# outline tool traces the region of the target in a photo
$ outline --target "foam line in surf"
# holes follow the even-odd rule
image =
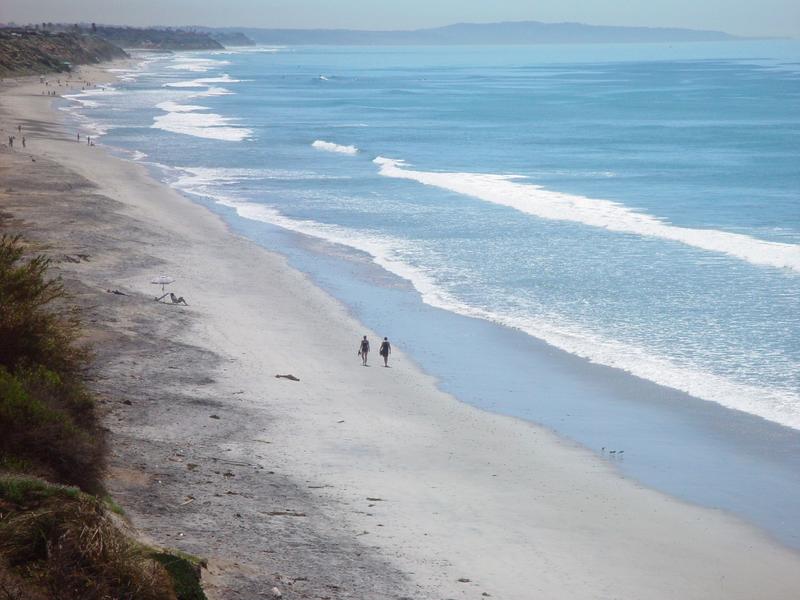
[[[176,133],[196,137],[226,141],[242,141],[251,137],[252,133],[251,129],[234,125],[234,120],[215,113],[207,112],[207,107],[196,105],[183,105],[170,101],[165,101],[156,106],[167,113],[153,118],[154,122],[150,127]]]
[[[163,84],[164,87],[175,88],[190,88],[205,87],[211,84],[222,83],[238,83],[242,81],[240,80],[232,78],[227,74],[215,77],[198,78],[192,80],[172,82]]]
[[[180,56],[176,59],[176,63],[165,68],[172,70],[178,70],[194,72],[206,72],[214,68],[230,64],[230,61],[205,58],[200,58]]]
[[[544,219],[575,222],[612,231],[670,240],[703,250],[721,253],[761,266],[789,269],[800,272],[800,245],[762,240],[746,235],[712,229],[699,229],[675,226],[651,215],[633,210],[620,203],[552,191],[531,183],[523,182],[524,177],[492,174],[420,171],[409,169],[404,161],[377,156],[373,162],[378,165],[382,176],[410,180],[512,208]]]
[[[206,97],[220,96],[229,95],[233,95],[233,92],[223,87],[215,86],[210,86],[205,90],[201,92],[194,93],[190,96],[191,98]]]
[[[522,331],[555,347],[593,362],[622,370],[636,376],[736,410],[744,411],[792,428],[800,429],[800,415],[795,407],[800,404],[797,394],[785,389],[767,389],[728,379],[690,366],[679,364],[666,357],[656,356],[640,348],[608,338],[553,315],[543,318],[471,305],[461,300],[438,281],[436,270],[416,266],[418,250],[412,242],[374,232],[318,222],[310,219],[295,219],[285,216],[272,207],[236,197],[220,190],[220,185],[230,185],[242,180],[269,174],[248,170],[212,169],[184,169],[184,175],[174,185],[186,192],[209,198],[221,205],[232,208],[240,218],[267,223],[365,253],[380,267],[410,282],[426,304],[465,316],[486,320]]]
[[[156,105],[156,107],[166,112],[192,112],[200,110],[208,110],[208,107],[197,105],[185,105],[172,101],[165,101]]]

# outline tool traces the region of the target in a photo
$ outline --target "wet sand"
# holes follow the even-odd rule
[[[268,598],[274,585],[288,598],[699,598],[791,598],[800,594],[800,556],[729,515],[683,504],[625,479],[591,453],[528,423],[476,410],[439,391],[434,382],[394,348],[390,370],[380,367],[376,352],[365,369],[356,355],[358,339],[366,332],[377,347],[378,333],[366,331],[344,308],[279,257],[229,232],[219,218],[148,176],[143,167],[75,141],[75,134],[64,130],[37,80],[7,87],[0,96],[2,140],[21,123],[28,142],[25,152],[0,147],[0,210],[14,216],[10,226],[41,242],[83,307],[97,354],[93,385],[105,397],[112,453],[109,487],[144,537],[212,559],[209,588],[216,598]],[[188,308],[153,302],[158,287],[148,282],[162,272],[177,278],[170,289],[188,301]],[[102,71],[84,70],[89,79],[101,82]],[[274,377],[293,373],[300,381]]]

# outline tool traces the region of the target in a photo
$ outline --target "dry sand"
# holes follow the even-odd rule
[[[2,136],[21,123],[29,143],[25,153],[0,149],[0,209],[16,217],[11,226],[42,242],[87,313],[98,355],[95,386],[105,396],[113,457],[109,486],[139,530],[151,540],[212,558],[210,589],[216,598],[268,598],[274,585],[288,598],[481,598],[770,599],[800,598],[800,556],[731,516],[679,502],[626,480],[593,454],[528,423],[476,410],[443,393],[396,348],[389,369],[380,368],[377,353],[365,369],[356,355],[358,339],[366,332],[376,344],[379,332],[368,332],[339,304],[278,256],[230,233],[219,218],[148,176],[143,166],[111,157],[101,148],[75,143],[74,132],[65,132],[36,81],[8,87],[0,97]],[[189,308],[154,303],[150,279],[163,271],[178,279],[171,289],[188,300]],[[300,382],[274,377],[291,372]],[[100,81],[96,70],[86,76]]]

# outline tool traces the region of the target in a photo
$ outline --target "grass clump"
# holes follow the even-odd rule
[[[207,600],[200,583],[201,567],[205,565],[204,561],[179,551],[159,551],[149,555],[164,567],[170,575],[178,600]]]
[[[0,500],[16,505],[23,505],[29,502],[38,503],[45,499],[60,496],[72,498],[77,498],[79,493],[77,488],[53,484],[37,478],[21,476],[2,476],[0,480]]]
[[[108,510],[120,516],[125,516],[125,512],[123,508],[109,495],[104,495],[103,500]]]
[[[51,485],[37,478],[0,478],[0,505],[4,516],[0,522],[0,550],[6,577],[23,581],[32,589],[56,598],[67,600],[102,600],[111,598],[137,600],[177,600],[168,571],[150,556],[150,551],[131,540],[114,522],[98,499],[73,488]]]

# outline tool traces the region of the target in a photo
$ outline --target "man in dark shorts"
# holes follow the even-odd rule
[[[379,354],[383,357],[384,361],[384,366],[388,368],[388,357],[391,352],[391,346],[389,342],[387,337],[385,337],[379,349]]]
[[[364,335],[360,343],[358,354],[362,358],[362,362],[363,366],[367,366],[367,359],[370,348],[370,345],[366,335]]]

